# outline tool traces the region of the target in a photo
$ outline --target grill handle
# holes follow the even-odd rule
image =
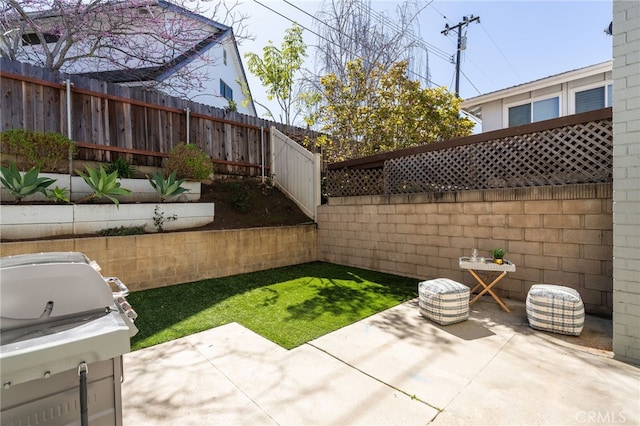
[[[121,282],[119,278],[115,277],[106,277],[105,280],[110,286],[111,288],[111,284],[115,284],[115,286],[117,286],[120,291],[118,292],[113,292],[113,298],[115,299],[119,297],[125,297],[129,294],[129,290],[124,283]]]

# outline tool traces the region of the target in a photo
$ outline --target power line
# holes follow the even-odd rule
[[[254,0],[254,2],[274,13],[291,22],[298,24],[302,28],[317,36],[321,39],[337,47],[344,48],[342,46],[303,25],[266,5],[257,0]],[[304,13],[334,31],[338,33],[353,39],[350,35],[345,34],[338,29],[333,27],[302,9],[286,0],[284,0],[285,3]],[[418,73],[412,70],[407,70],[422,80],[429,81],[434,84],[439,85],[427,77],[425,77]],[[360,57],[355,53],[348,50],[346,51],[356,57]],[[366,58],[362,58],[360,59],[366,60]]]
[[[450,23],[454,23],[450,20],[441,12],[433,5],[433,1],[431,1],[428,6],[432,8],[446,20]]]
[[[433,53],[438,56],[442,59],[449,60],[450,56],[447,52],[441,49],[436,46],[429,43],[422,39],[417,38],[412,32],[407,35],[413,41],[424,46]],[[378,22],[393,29],[397,32],[402,32],[403,30],[398,25],[398,24],[391,21],[381,13],[373,9],[369,8],[369,12],[378,20]],[[359,3],[355,3],[358,8],[363,8],[364,6]],[[433,0],[429,4],[425,7],[429,6]]]
[[[481,27],[485,32],[493,44],[509,66],[514,72],[521,82],[525,80],[519,75],[517,71],[511,63],[508,58],[502,51],[499,46],[491,36],[490,34],[482,24],[480,24]]]
[[[457,36],[456,69],[456,81],[455,92],[456,96],[459,96],[459,83],[460,63],[460,59],[461,51],[465,48],[463,45],[462,29],[466,26],[475,21],[479,22],[480,17],[474,17],[472,14],[470,17],[464,16],[462,21],[461,21],[455,26],[451,27],[446,23],[445,28],[441,33],[447,36],[451,30],[457,30]],[[466,35],[464,41],[466,46]]]
[[[345,34],[340,30],[330,25],[326,22],[320,19],[297,6],[286,0],[283,1],[298,10],[304,13],[308,16],[331,29],[336,32],[347,37],[352,40],[354,40],[350,34]],[[407,70],[421,79],[429,82],[436,83],[431,81],[429,77],[425,77],[413,70]],[[340,46],[332,41],[328,40],[323,37],[324,40],[329,42],[335,46],[342,48],[344,46]],[[349,51],[349,53],[355,56],[359,56],[354,53]],[[359,7],[359,4],[356,3],[356,6]]]
[[[410,67],[408,71],[416,73],[412,68],[418,66],[422,55],[418,55],[418,59],[411,53],[415,49],[420,49],[424,50],[426,58],[426,67],[427,77],[422,77],[423,81],[428,85],[432,82],[430,78],[429,59],[430,50],[424,41],[416,37],[411,26],[405,29],[398,24],[389,20],[384,14],[373,9],[369,6],[359,2],[353,4],[359,9],[361,13],[369,17],[373,17],[377,22],[385,28],[389,28],[397,34],[409,42],[405,47],[405,52],[408,58],[408,62]],[[415,21],[416,16],[427,6],[425,6],[414,14],[411,21]],[[436,56],[439,53],[435,52]]]
[[[469,61],[473,65],[495,86],[495,84],[487,74],[477,65],[473,61],[468,54],[465,54],[465,59]],[[449,19],[433,5],[433,1],[428,5],[443,18],[451,24],[454,23]],[[466,80],[477,90],[478,90],[467,76],[463,74]],[[451,83],[452,86],[455,76],[455,70],[452,76]],[[449,38],[449,41],[456,47],[456,42]],[[450,56],[450,62],[455,64],[453,57],[454,56]],[[480,21],[477,22],[480,23]]]
[[[254,2],[290,22],[295,23],[305,30],[325,41],[337,47],[343,47],[319,33],[303,25],[297,21],[290,18],[284,14],[264,4],[258,0],[253,0]],[[414,34],[410,34],[410,37],[419,44],[426,48],[427,51],[434,54],[435,56],[448,62],[452,62],[452,57],[445,51],[431,44],[417,38]],[[353,39],[351,35],[346,34],[325,22],[296,5],[287,0],[284,0],[285,3],[331,29],[336,32]],[[390,26],[394,29],[399,30],[398,25],[390,21],[375,10],[371,10],[374,18],[384,25]],[[419,78],[428,81],[437,86],[444,86],[434,81],[430,78],[426,78],[415,71],[407,70]],[[478,89],[470,80],[467,76],[462,73],[465,79],[472,85],[474,89],[480,93]],[[429,5],[446,19],[449,20],[430,3]],[[352,51],[346,51],[356,57],[360,57]],[[459,76],[456,79],[456,85],[459,86]],[[449,27],[450,31],[455,27]],[[456,89],[456,94],[459,92]]]
[[[468,61],[497,89],[497,85],[485,71],[480,67],[471,59],[469,54],[466,51],[463,58],[463,62]],[[468,78],[466,79],[471,83]]]
[[[480,91],[466,75],[463,71],[460,71],[460,72],[463,76],[469,83],[478,93],[480,96],[482,93]]]
[[[302,28],[323,39],[326,41],[330,41],[319,34],[308,28],[303,25],[279,12],[264,4],[257,0],[252,0],[256,3],[272,12],[289,21],[297,24]]]

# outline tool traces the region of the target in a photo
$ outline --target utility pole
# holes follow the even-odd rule
[[[466,47],[466,36],[465,36],[463,45],[462,29],[466,26],[475,21],[480,22],[480,17],[475,17],[471,14],[470,17],[464,16],[462,21],[450,28],[448,24],[445,25],[445,29],[441,33],[447,36],[450,30],[457,30],[457,42],[456,65],[456,74],[455,93],[458,98],[459,96],[459,86],[460,66],[460,62],[461,50],[464,50]]]

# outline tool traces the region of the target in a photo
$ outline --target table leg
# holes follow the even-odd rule
[[[476,287],[481,286],[485,288],[469,302],[471,305],[481,298],[484,294],[488,292],[506,312],[510,313],[510,311],[498,295],[494,291],[493,293],[492,287],[496,285],[507,273],[506,270],[496,277],[492,282],[488,284],[473,270],[469,268],[469,271],[479,283]]]
[[[473,294],[477,290],[482,287],[486,287],[486,281],[491,280],[492,280],[497,276],[498,272],[494,271],[495,272],[491,272],[488,274],[483,278],[475,277],[477,281],[481,282],[475,286],[470,292],[470,294]]]

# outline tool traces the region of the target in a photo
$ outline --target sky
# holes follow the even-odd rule
[[[433,48],[429,53],[430,78],[433,86],[445,86],[454,91],[455,66],[451,60],[456,51],[457,32],[451,31],[448,36],[442,34],[446,24],[453,27],[466,16],[480,16],[480,23],[472,22],[465,28],[467,39],[466,48],[461,57],[460,96],[465,99],[568,71],[610,60],[612,56],[612,37],[603,32],[612,20],[612,0],[537,1],[493,1],[417,0],[420,5],[428,5],[419,14],[419,31],[416,35]],[[322,23],[312,17],[320,8],[322,2],[306,0],[242,0],[238,8],[249,16],[247,23],[249,31],[256,39],[244,41],[239,46],[241,56],[246,52],[262,53],[262,49],[270,40],[279,47],[285,31],[295,21],[306,28],[303,34],[309,47],[307,66],[313,67],[314,47],[318,37],[313,33]],[[374,10],[392,17],[400,1],[371,0],[371,5]],[[259,80],[248,71],[245,61],[245,69],[254,98],[266,104],[266,98]],[[257,106],[259,115],[263,116],[264,110]]]

